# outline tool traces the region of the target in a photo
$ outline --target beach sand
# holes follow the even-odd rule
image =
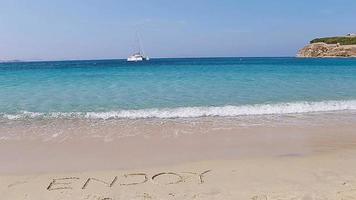
[[[213,118],[160,120],[156,119],[146,120],[107,120],[103,121],[77,120],[2,121],[0,128],[1,135],[0,146],[0,199],[23,200],[53,200],[65,199],[85,200],[150,199],[217,199],[290,200],[328,199],[347,200],[356,199],[356,121],[354,113],[294,115],[273,117]]]

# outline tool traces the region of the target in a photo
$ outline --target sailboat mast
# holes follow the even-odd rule
[[[139,52],[141,55],[145,55],[144,51],[142,47],[140,36],[137,30],[136,34],[139,47]]]

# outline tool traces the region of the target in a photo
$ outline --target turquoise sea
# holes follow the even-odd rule
[[[101,118],[105,119],[114,118],[165,118],[219,116],[231,116],[318,112],[329,111],[356,110],[356,59],[309,59],[287,58],[195,58],[193,59],[153,59],[147,62],[137,63],[129,63],[124,60],[64,61],[50,62],[30,62],[0,63],[0,118],[14,119],[31,118]]]

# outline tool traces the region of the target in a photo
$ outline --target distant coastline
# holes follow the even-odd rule
[[[21,62],[25,62],[27,61],[19,60],[0,60],[0,63],[10,63]]]

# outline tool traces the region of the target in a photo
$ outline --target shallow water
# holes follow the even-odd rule
[[[285,58],[204,58],[202,59],[155,59],[142,63],[129,63],[123,60],[81,61],[5,63],[0,63],[0,117],[10,119],[33,118],[101,118],[105,119],[116,118],[170,118],[216,116],[229,116],[296,113],[348,110],[356,110],[356,59],[307,59]]]

